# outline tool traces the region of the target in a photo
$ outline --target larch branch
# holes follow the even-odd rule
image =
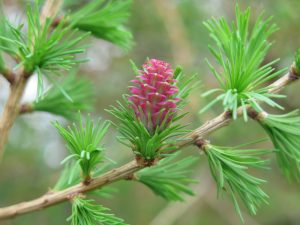
[[[6,207],[0,209],[0,219],[10,218],[19,215],[43,209],[61,202],[66,201],[79,194],[93,190],[122,179],[127,179],[132,176],[132,174],[145,167],[146,165],[139,163],[135,160],[134,160],[120,167],[113,169],[102,175],[93,179],[87,184],[81,183],[70,187],[64,190],[55,192],[49,192],[38,198],[31,201],[20,203]],[[209,121],[186,136],[185,135],[184,140],[177,143],[178,149],[190,144],[194,144],[199,140],[203,139],[204,136],[213,132],[229,124],[232,120],[230,112],[225,112]],[[270,85],[270,93],[274,93],[277,92],[300,77],[299,74],[295,73],[292,66],[292,69],[285,75]],[[239,110],[241,115],[241,107]]]
[[[4,148],[8,138],[9,132],[13,125],[16,119],[19,114],[19,106],[18,108],[19,103],[24,91],[26,83],[26,79],[22,70],[17,76],[16,80],[10,85],[10,93],[7,101],[4,107],[4,109],[2,115],[0,119],[0,160],[1,162],[4,152]]]
[[[24,70],[24,68],[20,68],[16,74],[13,74],[10,72],[4,75],[10,83],[10,93],[6,103],[1,117],[0,118],[0,162],[2,161],[4,150],[6,144],[8,139],[9,133],[15,121],[19,114],[20,108],[19,104],[23,94],[28,78],[32,75],[34,71],[29,72]],[[47,17],[55,16],[60,7],[62,3],[62,0],[47,0],[43,6],[42,13],[40,18],[43,24]]]

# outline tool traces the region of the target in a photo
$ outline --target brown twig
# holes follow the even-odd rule
[[[8,138],[9,132],[19,113],[19,106],[18,108],[19,103],[24,91],[26,83],[27,77],[26,79],[26,74],[23,70],[19,70],[21,71],[16,75],[15,82],[11,83],[9,96],[4,108],[2,115],[0,119],[0,162],[2,158],[4,151],[4,147],[6,143]]]
[[[63,201],[69,200],[73,197],[79,194],[84,193],[103,186],[113,182],[124,178],[138,170],[144,166],[137,163],[135,159],[133,161],[126,164],[118,168],[112,170],[108,172],[101,176],[91,180],[88,185],[81,183],[61,191],[55,192],[49,192],[39,198],[32,201],[21,203],[4,208],[0,209],[0,219],[8,218],[38,210],[42,209],[55,204],[59,203]]]
[[[270,85],[269,93],[276,93],[280,91],[286,86],[290,84],[292,82],[299,79],[300,78],[300,74],[296,72],[295,65],[293,64],[287,74],[276,81]]]
[[[50,206],[57,204],[61,202],[69,200],[72,196],[90,191],[91,190],[102,187],[115,181],[122,179],[128,180],[128,178],[132,177],[132,174],[139,170],[143,168],[147,165],[136,160],[134,160],[118,168],[112,170],[100,176],[93,179],[87,184],[81,183],[73,186],[61,191],[55,192],[50,192],[34,200],[9,206],[8,207],[0,208],[0,219],[9,218],[19,215],[43,209]],[[192,144],[201,139],[206,135],[220,128],[229,124],[232,120],[230,112],[226,112],[209,121],[186,136],[183,141],[178,142],[177,147],[181,148],[187,145]],[[274,93],[280,90],[287,85],[294,81],[298,79],[298,75],[292,72],[294,71],[290,69],[290,72],[285,75],[271,85],[272,89],[271,88],[270,92]],[[239,111],[241,112],[241,108]]]
[[[16,76],[14,72],[9,69],[5,69],[2,73],[2,74],[7,81],[11,84],[13,84],[15,81]]]

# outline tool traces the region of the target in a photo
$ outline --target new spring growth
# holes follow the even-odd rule
[[[80,166],[82,171],[82,175],[85,181],[88,181],[91,177],[98,164],[103,161],[104,155],[104,147],[100,144],[108,130],[110,124],[107,120],[103,122],[99,119],[95,124],[89,114],[84,123],[83,119],[80,113],[79,115],[79,123],[75,125],[75,123],[67,128],[62,127],[58,122],[55,122],[54,125],[57,129],[59,133],[67,143],[67,146],[70,152],[70,155],[64,159],[62,163],[64,163],[74,158],[76,162]]]
[[[130,94],[123,96],[124,103],[119,102],[117,107],[112,106],[108,112],[112,114],[119,122],[116,126],[120,133],[119,140],[121,143],[132,149],[137,158],[142,158],[146,163],[150,165],[162,154],[167,154],[176,148],[175,141],[175,137],[181,136],[187,133],[186,125],[181,125],[178,121],[186,115],[178,113],[182,106],[192,87],[190,86],[194,76],[186,78],[181,68],[177,68],[174,74],[169,63],[155,59],[150,59],[145,62],[141,69],[137,68],[133,62],[132,65],[137,77],[132,80],[133,86],[129,87]]]
[[[173,77],[173,71],[170,64],[166,62],[159,60],[155,59],[151,59],[146,61],[139,72],[139,76],[135,79],[131,81],[135,86],[130,87],[131,96],[128,97],[128,99],[132,104],[136,117],[141,120],[150,133],[153,133],[158,126],[160,129],[164,129],[171,122],[173,117],[176,112],[177,104],[175,103],[179,102],[179,98],[174,97],[177,92],[178,94],[178,89],[175,85],[176,81]]]

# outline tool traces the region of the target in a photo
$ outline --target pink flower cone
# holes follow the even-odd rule
[[[128,99],[132,104],[136,115],[144,124],[149,131],[152,132],[159,126],[161,130],[168,125],[172,119],[176,111],[177,106],[176,103],[180,100],[174,97],[175,94],[178,93],[178,88],[174,85],[176,81],[173,77],[173,71],[170,64],[166,62],[155,59],[151,59],[146,61],[139,72],[140,72],[140,75],[136,77],[138,78],[130,81],[135,85],[129,88],[131,95]]]

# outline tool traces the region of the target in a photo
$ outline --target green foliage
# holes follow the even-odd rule
[[[179,66],[177,66],[174,72],[174,79],[176,79],[177,80],[176,85],[177,86],[179,91],[175,97],[180,99],[180,102],[177,104],[179,108],[183,107],[188,101],[188,97],[190,94],[200,83],[196,78],[197,78],[197,75],[188,76],[183,73],[183,69]]]
[[[4,53],[5,53],[9,55],[16,60],[17,56],[15,53],[17,50],[17,46],[12,43],[8,41],[6,41],[6,39],[13,40],[15,40],[15,36],[13,35],[12,30],[10,27],[10,25],[5,17],[2,7],[2,5],[1,4],[0,15],[0,50]],[[1,69],[4,69],[4,64],[2,56],[1,57]]]
[[[299,48],[295,55],[295,66],[296,72],[300,74],[300,50]]]
[[[178,154],[173,154],[159,161],[157,165],[150,167],[145,168],[135,173],[137,180],[142,183],[149,187],[155,194],[161,196],[167,200],[174,201],[183,201],[183,194],[194,195],[193,191],[187,186],[193,183],[197,183],[197,181],[189,177],[193,171],[192,168],[198,160],[198,158],[190,156],[183,159],[178,160]]]
[[[79,125],[74,124],[67,128],[63,128],[57,121],[54,124],[60,134],[64,139],[67,143],[67,146],[71,154],[63,162],[69,161],[69,160],[74,158],[81,168],[83,177],[85,179],[90,179],[92,170],[94,170],[96,165],[102,161],[104,148],[99,145],[102,140],[104,136],[107,132],[110,124],[108,121],[104,121],[101,125],[101,121],[100,118],[94,126],[92,119],[88,115],[84,125],[81,114],[79,117]]]
[[[90,31],[93,35],[97,37],[111,42],[123,48],[128,49],[132,46],[132,34],[122,25],[127,22],[128,18],[130,15],[129,11],[132,1],[130,0],[110,0],[106,1],[102,0],[95,0],[83,7],[78,11],[70,15],[68,20],[72,23],[73,27],[78,28],[84,31]]]
[[[68,9],[74,7],[78,6],[78,7],[83,3],[80,1],[68,0],[64,0],[62,4],[63,4],[62,8],[65,8],[63,9],[70,10]]]
[[[110,209],[106,208],[101,205],[96,205],[94,200],[82,199],[84,198],[79,197],[75,197],[72,201],[72,214],[68,219],[69,222],[70,220],[72,225],[125,225],[124,220],[117,217],[113,214],[109,213]]]
[[[176,123],[187,114],[174,115],[171,122],[167,126],[165,125],[168,115],[165,116],[165,121],[163,121],[161,125],[157,127],[154,133],[149,132],[141,121],[136,116],[131,104],[127,99],[126,95],[123,96],[124,103],[118,102],[118,107],[112,106],[110,110],[106,110],[112,115],[117,118],[120,123],[115,125],[119,131],[121,135],[118,139],[123,144],[132,149],[135,154],[142,157],[146,160],[150,161],[156,158],[161,154],[164,154],[177,148],[175,144],[177,141],[171,138],[182,136],[190,130],[185,130],[185,126]],[[196,75],[189,77],[183,74],[182,68],[178,66],[174,73],[174,78],[179,82],[175,83],[179,90],[176,96],[173,96],[181,99],[177,104],[179,110],[184,106],[191,91],[199,84],[195,81]],[[139,75],[139,71],[136,65],[131,60],[132,67],[137,76]],[[129,145],[126,141],[130,141]]]
[[[238,196],[251,214],[256,214],[257,208],[263,203],[267,203],[268,195],[259,186],[266,181],[255,177],[246,171],[249,168],[265,168],[266,161],[258,157],[258,156],[269,153],[271,150],[261,149],[242,149],[221,147],[210,145],[205,145],[205,152],[208,157],[209,166],[213,177],[217,184],[218,196],[223,192],[226,192],[230,194],[236,210],[242,220],[243,220],[239,204],[237,198]]]
[[[9,23],[7,25],[9,29],[10,36],[0,36],[0,40],[5,43],[3,49],[7,46],[14,46],[14,48],[9,48],[10,53],[16,57],[19,62],[18,66],[24,66],[25,71],[30,74],[39,69],[45,72],[48,71],[54,72],[61,69],[68,70],[74,65],[82,62],[86,60],[75,59],[75,55],[79,54],[84,52],[86,47],[76,47],[83,39],[89,35],[89,33],[80,34],[75,30],[73,30],[71,25],[67,25],[63,19],[57,27],[52,27],[53,19],[47,18],[44,24],[41,23],[39,10],[37,1],[35,1],[34,6],[27,4],[27,17],[28,27],[26,35],[22,30],[23,24],[16,27]]]
[[[297,110],[283,115],[273,115],[269,114],[264,118],[260,120],[261,124],[266,131],[270,137],[275,147],[279,151],[276,151],[277,160],[280,167],[283,173],[289,180],[294,179],[300,182],[300,117]]]
[[[60,191],[70,187],[77,184],[81,182],[80,170],[81,170],[80,166],[76,163],[72,162],[69,162],[65,164],[63,171],[62,171],[58,180],[53,189],[55,191]],[[105,198],[111,198],[114,193],[116,193],[116,189],[112,187],[106,186],[105,186],[89,192],[89,194],[95,196]],[[102,175],[109,168],[106,166],[102,166],[98,168],[96,168],[93,172],[92,177],[94,177]]]
[[[5,52],[9,50],[9,49],[1,39],[0,41],[0,51],[1,49],[0,56],[0,73],[2,73],[4,72],[6,67],[5,68],[5,63],[2,55],[2,51]],[[0,36],[4,36],[6,37],[10,34],[7,31],[7,29],[6,22],[5,22],[3,13],[1,9],[0,10]]]
[[[60,175],[58,180],[53,189],[55,191],[60,191],[72,186],[73,185],[74,185],[81,182],[81,179],[80,174],[81,170],[80,166],[76,163],[72,162],[66,162],[63,170]]]
[[[111,199],[115,196],[118,191],[116,188],[108,186],[105,186],[99,189],[96,189],[88,193],[91,195],[91,196],[109,199]]]
[[[123,98],[125,105],[118,101],[118,107],[111,106],[111,110],[106,110],[115,117],[120,122],[114,126],[116,126],[121,135],[118,139],[121,143],[127,146],[133,150],[134,154],[140,156],[146,160],[149,161],[153,160],[163,153],[169,153],[167,152],[173,150],[178,147],[174,145],[176,141],[170,138],[181,136],[187,132],[182,125],[178,124],[173,124],[180,119],[185,115],[175,116],[166,128],[165,126],[166,120],[159,126],[158,126],[153,134],[149,132],[141,121],[137,118],[133,109],[127,99],[125,95]],[[126,142],[129,140],[130,144]],[[169,118],[166,115],[165,118]],[[162,126],[165,129],[161,129]]]
[[[93,97],[94,97],[93,88],[91,82],[83,78],[78,77],[73,74],[69,75],[59,84],[54,85],[41,95],[32,105],[32,109],[36,111],[41,111],[48,112],[53,114],[62,116],[69,119],[75,119],[78,111],[87,111],[92,109]]]
[[[212,38],[216,43],[216,48],[209,46],[210,51],[222,69],[221,74],[207,61],[210,69],[220,84],[221,88],[210,90],[202,96],[205,96],[219,92],[221,93],[208,105],[201,111],[204,111],[217,102],[222,101],[225,109],[233,112],[233,118],[237,118],[237,108],[241,105],[244,109],[244,118],[247,119],[246,109],[245,105],[248,104],[257,109],[261,109],[256,101],[261,101],[273,107],[283,108],[270,98],[275,98],[285,97],[281,95],[268,93],[270,87],[266,86],[268,81],[281,74],[285,69],[275,72],[273,66],[278,60],[271,61],[265,65],[261,66],[265,59],[268,51],[271,47],[271,43],[267,41],[268,37],[277,29],[276,25],[271,24],[271,18],[264,20],[262,14],[256,21],[252,29],[249,29],[250,9],[242,13],[237,5],[236,7],[236,23],[233,22],[231,26],[222,17],[220,20],[212,19],[204,24],[209,31]]]

